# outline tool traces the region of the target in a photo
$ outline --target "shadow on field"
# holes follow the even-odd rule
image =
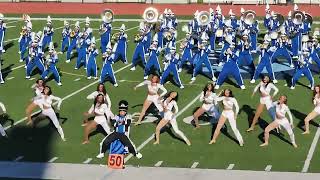
[[[228,129],[225,123],[221,130],[221,133],[228,137],[230,139],[238,144],[239,144],[238,140],[231,135],[228,131]],[[210,140],[211,140],[216,129],[217,124],[213,124],[212,127]]]
[[[15,45],[14,44],[11,40],[11,42],[5,44],[4,48],[6,51]]]
[[[305,122],[304,124],[304,119],[305,119],[307,115],[303,113],[301,113],[301,112],[294,109],[290,109],[290,110],[294,117],[296,117],[299,121],[299,122],[297,126],[297,127],[303,131],[305,130],[304,128]],[[312,125],[316,127],[320,127],[320,125],[312,120],[309,123]]]
[[[10,65],[2,69],[1,68],[2,75],[4,79],[12,72],[12,67],[16,64],[10,64]],[[0,63],[2,63],[1,61]]]
[[[246,113],[248,118],[247,117],[248,124],[248,126],[249,128],[253,120],[255,113],[254,113],[255,111],[256,110],[250,107],[252,106],[248,105],[243,105],[240,110],[239,113],[239,115],[242,111]]]

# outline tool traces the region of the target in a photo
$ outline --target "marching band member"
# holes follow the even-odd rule
[[[120,28],[120,30],[119,35],[117,41],[114,46],[113,48],[114,56],[114,62],[118,61],[120,59],[124,64],[128,64],[127,55],[127,41],[128,37],[126,33],[125,32],[125,26],[123,23]]]
[[[191,32],[191,37],[194,41],[194,44],[198,43],[197,42],[197,38],[196,38],[199,32],[199,23],[197,18],[199,13],[198,9],[194,14],[194,16],[193,20],[191,20],[188,24],[188,28],[189,28],[188,32]],[[214,24],[213,22],[212,24]]]
[[[36,35],[34,35],[32,42],[28,50],[29,50],[29,53],[26,70],[26,79],[30,79],[30,77],[32,70],[36,67],[40,70],[41,74],[45,71],[45,68],[42,61],[43,55],[42,47],[39,44],[39,43],[42,33],[40,30]]]
[[[1,124],[0,125],[0,133],[3,137],[7,137],[7,135],[5,131],[5,130]],[[6,114],[6,109],[3,103],[1,101],[0,103],[0,108],[2,112],[2,114]]]
[[[159,122],[156,128],[155,137],[155,142],[152,144],[159,144],[160,142],[160,131],[165,125],[169,123],[171,124],[174,131],[177,134],[183,139],[188,146],[192,145],[191,144],[191,143],[181,130],[179,130],[178,125],[176,121],[176,115],[178,112],[178,108],[177,104],[178,98],[178,93],[174,91],[172,91],[168,93],[163,97],[162,104],[164,111],[164,115],[163,119]]]
[[[4,16],[1,12],[0,15],[0,50],[3,54],[5,52],[4,45],[4,40],[6,29],[6,23],[4,23],[3,18],[4,20]]]
[[[161,68],[159,62],[158,57],[161,51],[161,49],[162,48],[158,47],[157,37],[155,36],[154,35],[155,39],[151,45],[149,49],[148,56],[149,56],[149,60],[147,61],[146,66],[144,70],[144,78],[145,80],[148,79],[148,75],[151,74],[151,70],[153,69],[156,73],[160,74],[161,72]]]
[[[230,20],[231,22],[231,26],[233,30],[237,30],[239,27],[240,26],[238,20],[237,20],[235,15],[232,10],[231,8],[229,11]]]
[[[103,94],[98,94],[95,99],[93,104],[90,108],[88,112],[84,113],[85,116],[88,117],[91,115],[94,115],[94,120],[92,121],[84,120],[86,121],[83,121],[88,123],[85,123],[84,134],[84,139],[82,143],[83,144],[88,144],[89,142],[89,135],[91,131],[97,127],[97,125],[98,125],[102,126],[104,130],[107,134],[111,134],[111,128],[108,123],[114,116],[110,109],[105,102],[105,98]]]
[[[84,30],[83,31],[84,34],[87,34],[87,39],[92,39],[92,33],[93,31],[91,27],[90,29],[90,18],[88,17],[86,17]]]
[[[137,43],[133,56],[132,60],[131,69],[129,70],[133,71],[136,70],[136,65],[138,64],[139,60],[141,60],[144,67],[146,65],[145,52],[144,44],[146,43],[147,39],[147,37],[145,35],[144,29],[140,27],[140,31],[136,38],[135,37],[135,42]],[[140,25],[141,27],[141,24]]]
[[[103,94],[105,98],[105,102],[106,102],[108,108],[111,109],[111,104],[112,106],[110,98],[106,91],[106,89],[104,85],[105,84],[99,83],[96,89],[97,90],[93,92],[87,96],[87,99],[94,100],[98,95],[99,94]]]
[[[130,127],[130,125],[132,121],[131,117],[132,116],[127,113],[128,109],[128,102],[122,99],[119,103],[119,114],[114,116],[114,118],[112,118],[112,123],[114,127],[115,130],[110,134],[109,134],[101,141],[100,145],[100,149],[99,154],[95,157],[99,158],[103,158],[105,153],[112,142],[114,142],[118,140],[126,147],[128,147],[128,151],[133,154],[133,155],[139,159],[143,158],[142,157],[142,154],[138,152],[138,151],[133,143],[129,137]]]
[[[292,13],[290,10],[288,13],[287,21],[286,19],[284,23],[285,29],[287,34],[289,34],[290,30],[294,25],[293,21],[291,17]]]
[[[305,18],[302,24],[302,34],[305,35],[309,35],[309,33],[311,30],[311,24],[308,20],[308,15],[307,17],[305,12],[302,12],[305,14]]]
[[[214,13],[212,8],[210,8],[210,21],[208,25],[207,26],[207,33],[209,37],[210,47],[211,45],[211,50],[214,51],[215,49],[216,33],[218,27],[214,18]]]
[[[152,36],[151,25],[146,22],[144,24],[144,29],[145,35],[147,38],[146,42],[144,44],[144,49],[146,50],[150,47],[152,39]]]
[[[307,116],[304,120],[305,124],[305,131],[301,134],[310,134],[309,126],[309,122],[314,119],[318,116],[320,115],[320,85],[317,85],[313,91],[313,103],[315,107],[314,108]]]
[[[303,74],[307,77],[310,83],[310,87],[312,91],[314,88],[314,80],[312,74],[310,70],[310,64],[312,64],[312,60],[310,57],[308,49],[303,49],[302,54],[303,55],[300,55],[298,60],[297,62],[296,71],[293,76],[292,80],[292,84],[290,88],[291,89],[295,89],[295,85],[296,83],[302,75]]]
[[[302,33],[302,26],[294,21],[293,22],[293,26],[290,31],[291,37],[292,35],[291,42],[291,50],[293,58],[298,58],[300,51],[301,53],[301,49],[302,41],[301,43]]]
[[[46,85],[45,84],[44,80],[43,79],[39,79],[35,81],[37,82],[30,87],[34,90],[34,93],[35,97],[42,95],[42,93]]]
[[[139,117],[138,121],[134,124],[136,125],[140,125],[142,120],[144,117],[146,112],[152,103],[154,104],[160,113],[163,112],[163,108],[160,102],[160,98],[166,94],[167,92],[167,91],[160,83],[160,79],[158,75],[153,75],[150,81],[148,80],[146,80],[136,86],[135,86],[134,90],[135,90],[139,87],[146,85],[147,85],[148,93],[146,100],[145,100],[141,111]],[[159,96],[159,88],[162,92]]]
[[[239,27],[240,32],[241,32],[245,29],[245,25],[244,18],[246,17],[243,16],[245,12],[245,9],[242,7],[241,6],[240,12],[241,16],[240,14]]]
[[[267,71],[270,78],[272,79],[273,83],[277,83],[273,69],[272,64],[271,58],[274,52],[274,48],[272,47],[268,47],[270,42],[266,39],[263,43],[259,49],[258,47],[258,52],[260,52],[258,63],[258,65],[256,69],[253,77],[250,82],[251,83],[255,83],[255,80],[258,79],[258,78],[265,67]]]
[[[179,64],[179,68],[178,72],[181,72],[183,67],[183,66],[186,62],[190,64],[188,65],[193,65],[193,52],[192,50],[194,46],[194,39],[192,39],[191,34],[189,31],[186,34],[186,38],[184,40],[180,45],[181,55],[181,63]],[[210,37],[209,38],[210,40]],[[211,46],[211,43],[210,44]]]
[[[210,83],[208,83],[203,90],[203,91],[199,99],[203,104],[202,105],[193,115],[196,127],[196,128],[200,128],[198,117],[199,118],[203,113],[208,112],[213,110],[211,109],[217,109],[216,104],[218,103],[215,101],[217,97],[215,92],[214,91],[214,84]]]
[[[50,87],[46,85],[43,91],[43,94],[35,98],[34,99],[32,103],[28,106],[26,110],[27,120],[28,121],[27,124],[32,125],[33,125],[33,122],[31,118],[31,114],[34,108],[38,107],[37,106],[43,111],[40,113],[48,117],[49,117],[52,122],[57,129],[57,130],[60,135],[62,140],[65,141],[66,141],[63,130],[61,126],[54,110],[52,107],[53,105],[53,101],[57,101],[58,102],[57,106],[57,110],[60,110],[61,102],[62,104],[62,99],[58,97],[52,95],[52,91]]]
[[[320,70],[320,59],[318,54],[320,51],[320,47],[317,37],[317,35],[314,35],[312,40],[311,41],[310,43],[309,41],[309,47],[308,47],[310,54],[311,59],[316,62],[317,65]]]
[[[212,81],[216,81],[216,79],[214,75],[210,61],[208,56],[211,51],[211,46],[209,45],[207,45],[207,36],[205,32],[204,32],[201,37],[201,43],[199,47],[200,55],[199,59],[196,63],[195,61],[195,66],[193,72],[193,74],[191,80],[194,81],[196,80],[196,77],[200,70],[201,71],[202,69],[202,64],[204,64],[207,68],[209,71],[209,76]]]
[[[234,77],[241,89],[245,89],[245,87],[243,81],[237,61],[238,59],[239,53],[235,51],[235,47],[234,43],[231,43],[229,48],[225,51],[227,58],[226,62],[224,65],[218,77],[216,87],[215,85],[215,89],[219,89],[219,88],[223,83],[228,76],[229,75],[231,74]]]
[[[215,22],[215,23],[217,26],[217,31],[219,30],[223,30],[224,22],[224,15],[223,17],[222,12],[220,6],[218,5],[216,9]],[[223,45],[223,36],[220,37],[216,36],[216,38],[218,38],[219,45]]]
[[[71,31],[70,26],[68,21],[64,21],[64,27],[62,31],[62,38],[61,53],[64,53],[66,49],[68,49],[70,45],[70,35]]]
[[[228,120],[233,132],[235,134],[240,146],[243,146],[244,144],[243,139],[236,125],[236,121],[239,111],[239,106],[237,101],[234,97],[232,92],[230,89],[226,89],[222,92],[221,96],[216,98],[216,100],[217,102],[222,101],[222,103],[224,107],[216,128],[213,135],[212,140],[208,143],[211,144],[216,143],[216,139],[217,139],[221,129],[225,123],[226,120]],[[233,107],[235,107],[235,111],[234,112]]]
[[[84,33],[79,33],[77,39],[76,45],[77,47],[77,51],[78,55],[75,67],[74,69],[76,70],[80,68],[81,64],[83,63],[85,71],[87,68],[87,49],[90,45],[90,41],[89,34],[88,35],[85,31]]]
[[[62,85],[60,76],[56,66],[56,64],[58,61],[58,57],[57,53],[54,49],[54,47],[53,42],[50,42],[49,47],[49,53],[47,57],[46,58],[45,62],[47,67],[46,68],[46,69],[42,75],[42,79],[48,79],[48,75],[51,71],[53,73],[55,81],[56,81],[59,86],[61,86]]]
[[[99,30],[101,42],[101,52],[104,53],[106,52],[106,48],[108,44],[111,39],[112,24],[111,23],[107,21],[106,17],[104,16],[102,20],[103,20],[103,23],[101,25]]]
[[[105,79],[108,77],[112,78],[111,79],[111,83],[113,83],[114,87],[118,87],[117,81],[113,70],[112,65],[114,62],[114,56],[115,56],[112,52],[111,42],[109,40],[109,45],[108,43],[106,51],[102,56],[103,60],[104,60],[102,69],[100,77],[100,83],[104,83]]]
[[[76,49],[77,47],[77,42],[80,32],[80,23],[78,20],[75,24],[75,28],[70,33],[70,39],[69,41],[71,42],[70,45],[67,50],[66,57],[66,63],[69,63],[71,60],[71,56],[73,49]]]
[[[251,97],[253,97],[255,93],[259,90],[260,94],[260,102],[257,107],[256,110],[256,112],[250,127],[247,131],[248,132],[253,131],[255,126],[259,119],[259,118],[263,111],[264,107],[265,106],[270,115],[273,121],[275,118],[275,114],[271,108],[272,108],[272,100],[276,95],[279,91],[279,90],[274,84],[270,82],[270,77],[266,76],[264,76],[261,82],[255,87]],[[270,93],[272,89],[274,91],[272,96],[271,97]]]
[[[288,106],[287,105],[287,97],[284,95],[282,95],[277,102],[273,102],[273,106],[275,106],[276,111],[275,120],[271,123],[265,128],[264,136],[264,140],[265,142],[259,146],[268,146],[269,142],[269,132],[276,128],[280,126],[280,125],[284,127],[288,133],[290,137],[292,145],[296,148],[298,147],[297,144],[296,146],[295,137],[292,129],[294,125],[293,124],[293,120],[292,115]],[[288,120],[285,115],[288,114],[289,118],[289,120]],[[289,121],[290,119],[290,123]]]
[[[176,54],[176,48],[174,46],[170,46],[170,54],[167,54],[165,57],[165,59],[169,62],[167,62],[168,64],[163,73],[161,78],[160,83],[162,86],[166,81],[167,78],[171,72],[176,80],[176,82],[180,88],[181,89],[185,88],[184,87],[181,82],[178,71],[177,67],[179,62],[179,56],[180,55]]]
[[[235,33],[233,33],[233,29],[232,29],[230,21],[226,21],[225,25],[226,27],[226,29],[224,33],[224,41],[223,46],[221,50],[221,52],[219,56],[219,62],[218,66],[223,66],[223,65],[226,61],[226,55],[225,53],[228,48],[229,48],[231,43],[235,42],[236,38],[235,37]]]
[[[292,61],[291,55],[289,53],[289,49],[288,51],[289,46],[286,33],[284,31],[282,34],[281,32],[280,38],[279,38],[277,43],[276,44],[276,49],[272,56],[272,57],[271,61],[274,62],[277,58],[281,57],[285,57],[288,61],[289,64],[291,68],[294,68],[294,65]]]
[[[253,61],[253,58],[251,53],[252,47],[251,41],[249,39],[249,32],[245,30],[242,35],[242,37],[238,44],[236,48],[240,51],[238,59],[238,65],[241,66],[248,66],[250,69],[250,73],[252,78],[254,76],[255,68]]]
[[[91,75],[93,76],[95,80],[98,78],[97,75],[97,69],[96,58],[98,55],[99,53],[97,48],[96,50],[96,46],[95,37],[92,37],[91,41],[91,45],[88,47],[87,54],[87,64],[86,62],[87,67],[86,72],[87,70],[87,79],[91,79]]]
[[[32,35],[33,37],[32,28],[32,24],[29,16],[27,16],[25,22],[25,26],[22,27],[22,31],[20,32],[20,36],[18,41],[19,43],[19,50],[20,58],[19,62],[23,62],[25,59],[25,63],[27,66],[28,62],[28,57],[25,57],[25,53],[27,52],[28,54],[28,48],[30,44],[32,41]]]
[[[250,38],[251,50],[252,48],[251,52],[253,53],[256,53],[257,49],[257,44],[259,29],[259,25],[257,20],[255,20],[254,23],[249,26],[249,29],[250,33],[249,34]]]
[[[0,83],[0,84],[4,84],[4,81],[1,70],[2,67],[1,66],[2,66],[0,62]]]
[[[45,51],[47,45],[49,45],[52,40],[54,33],[53,27],[52,25],[52,21],[50,16],[48,16],[47,19],[47,24],[43,29],[43,31],[41,39],[40,44],[42,47],[42,51]]]

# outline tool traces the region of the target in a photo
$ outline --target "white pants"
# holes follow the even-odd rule
[[[215,105],[213,104],[206,104],[204,103],[201,107],[206,111],[204,112],[208,112],[212,107],[213,106]]]
[[[260,97],[260,104],[262,104],[266,105],[267,110],[269,110],[272,106],[272,102],[273,104],[272,100],[270,96],[266,96],[264,97]]]
[[[236,122],[234,114],[235,113],[231,110],[223,110],[222,115],[227,119],[228,119],[230,125],[236,137],[239,142],[239,143],[243,143],[243,139],[238,129],[237,130]]]
[[[43,109],[42,111],[42,114],[50,118],[51,122],[52,121],[54,125],[57,129],[59,134],[60,134],[61,138],[64,139],[64,133],[62,128],[59,123],[58,119],[53,109],[51,108],[47,109]]]
[[[314,111],[318,114],[320,114],[320,106],[316,106],[313,111]]]
[[[109,125],[105,116],[103,115],[98,115],[100,116],[95,116],[94,120],[97,124],[101,125],[107,134],[111,134],[111,129]]]
[[[152,102],[161,113],[163,110],[163,108],[159,100],[159,95],[148,95],[146,100]]]
[[[2,125],[0,123],[0,133],[2,136],[6,136],[6,133]]]
[[[188,140],[187,138],[181,130],[179,130],[176,120],[176,118],[172,118],[174,119],[170,120],[170,124],[171,124],[173,129],[175,133],[179,135],[186,143]]]
[[[291,126],[287,118],[283,118],[281,119],[277,119],[274,121],[280,125],[285,128],[285,129],[288,133],[290,137],[292,143],[295,144],[295,137]]]

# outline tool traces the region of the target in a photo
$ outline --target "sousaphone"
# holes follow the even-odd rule
[[[255,21],[256,15],[255,11],[251,10],[247,10],[247,12],[246,10],[242,16],[243,20],[244,18],[244,23],[248,25],[252,25]]]
[[[107,9],[105,10],[101,13],[101,17],[103,21],[104,19],[107,23],[111,23],[113,21],[114,15],[113,11],[111,9]]]
[[[299,11],[294,11],[291,16],[291,18],[294,24],[298,25],[302,24],[305,19],[305,14],[303,12]]]

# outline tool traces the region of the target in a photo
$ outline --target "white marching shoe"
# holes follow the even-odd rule
[[[62,83],[60,82],[56,84],[59,86],[62,86]]]
[[[196,77],[192,77],[191,80],[191,81],[195,81],[196,79]]]
[[[104,153],[101,153],[97,155],[96,158],[100,159],[104,157]]]
[[[144,80],[147,80],[148,78],[148,76],[144,76]]]
[[[116,83],[115,82],[114,87],[118,87],[118,84]]]
[[[243,85],[239,87],[243,90],[246,89],[244,85]]]
[[[291,86],[290,89],[293,89],[291,90],[295,89],[295,86]]]
[[[255,80],[253,78],[250,82],[250,83],[254,84],[255,82]]]
[[[20,59],[19,62],[23,62],[23,59]]]
[[[273,81],[274,84],[278,83],[278,82],[275,78]]]
[[[136,69],[137,68],[133,67],[129,70],[131,71],[135,71]]]
[[[219,85],[215,85],[215,88],[216,90],[220,88],[220,86]]]
[[[3,79],[1,82],[0,80],[0,84],[4,84],[4,83]]]
[[[142,158],[142,154],[141,153],[137,153],[136,156],[139,160],[140,159]]]
[[[93,77],[90,76],[86,78],[88,79],[89,80]]]
[[[27,76],[24,78],[29,79],[30,79],[30,76]]]
[[[182,70],[180,67],[178,70],[179,73],[183,71]]]
[[[184,89],[184,86],[182,85],[181,84],[180,89]]]
[[[290,64],[290,67],[293,68],[294,68],[294,64]]]
[[[215,81],[217,80],[215,76],[213,76],[212,81],[216,82]]]
[[[65,63],[70,63],[71,60],[69,59],[65,61],[67,62]]]

